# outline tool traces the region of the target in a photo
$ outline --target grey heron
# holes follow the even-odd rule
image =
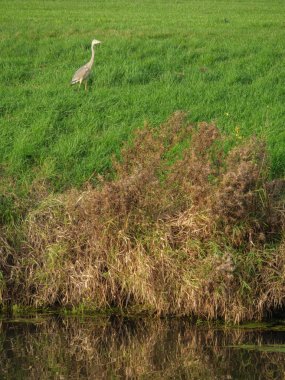
[[[91,50],[92,52],[90,61],[76,71],[72,78],[71,83],[72,85],[77,83],[81,84],[84,80],[85,84],[85,91],[87,88],[87,80],[91,72],[92,67],[94,62],[94,58],[95,54],[94,49],[95,45],[97,45],[101,43],[101,42],[95,39],[94,39],[91,44]]]

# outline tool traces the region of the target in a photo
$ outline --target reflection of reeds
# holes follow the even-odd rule
[[[230,378],[241,379],[280,379],[285,367],[283,354],[274,354],[244,351],[231,348],[227,346],[251,342],[252,344],[275,343],[274,337],[270,337],[257,333],[240,330],[213,330],[205,328],[196,328],[186,321],[163,321],[158,319],[133,321],[108,320],[102,321],[94,319],[51,319],[39,324],[11,324],[2,326],[0,355],[1,365],[0,374],[3,378],[40,379],[109,379],[113,378],[132,379],[146,378],[153,379],[226,379]],[[263,374],[260,378],[257,371]]]
[[[102,180],[96,188],[90,187],[82,192],[74,190],[59,196],[46,197],[28,216],[23,226],[23,242],[18,252],[13,254],[13,265],[9,267],[9,288],[6,298],[13,297],[15,303],[37,307],[47,306],[82,307],[93,309],[118,309],[138,312],[144,310],[161,314],[196,315],[203,318],[221,318],[238,322],[248,319],[260,319],[284,305],[285,278],[284,269],[284,244],[280,244],[284,230],[284,202],[281,198],[284,181],[269,181],[265,144],[254,138],[233,149],[226,155],[222,148],[225,139],[214,125],[202,124],[197,128],[185,125],[183,113],[177,113],[157,130],[148,126],[138,131],[133,143],[122,150],[122,159],[115,162],[116,178],[112,180]],[[5,260],[0,256],[0,265],[5,266]]]

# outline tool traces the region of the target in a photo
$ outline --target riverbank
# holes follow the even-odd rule
[[[233,0],[229,2],[214,0],[113,1],[33,0],[1,0],[0,5],[0,64],[1,68],[0,139],[0,306],[4,310],[60,308],[73,311],[110,311],[120,313],[144,313],[162,315],[185,315],[203,319],[221,319],[232,322],[265,318],[284,311],[284,210],[285,142],[284,126],[285,36],[285,5],[279,1]],[[90,43],[95,38],[103,42],[96,50],[94,66],[86,91],[69,86],[73,73],[90,58]],[[163,122],[177,110],[185,110],[187,117],[177,112],[168,123]],[[196,123],[203,120],[207,122],[198,127]]]
[[[123,148],[119,159],[114,160],[115,175],[113,179],[100,177],[96,187],[87,184],[84,190],[70,190],[60,195],[36,194],[37,204],[27,214],[11,235],[11,230],[3,228],[1,251],[1,301],[4,308],[14,304],[38,308],[58,307],[103,310],[112,308],[126,312],[185,315],[208,319],[221,319],[238,323],[245,320],[259,320],[284,310],[285,278],[284,204],[284,179],[270,180],[270,169],[266,145],[262,139],[253,137],[243,141],[226,138],[213,124],[188,125],[182,112],[177,112],[167,122],[156,128],[146,125],[136,133],[134,140]]]

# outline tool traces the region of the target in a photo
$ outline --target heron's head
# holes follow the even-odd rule
[[[102,43],[101,42],[101,41],[94,39],[92,42],[92,46],[94,46]]]

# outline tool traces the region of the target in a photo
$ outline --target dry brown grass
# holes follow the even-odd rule
[[[254,137],[225,154],[223,148],[224,138],[214,125],[202,124],[196,127],[186,125],[183,113],[178,112],[157,130],[147,125],[138,131],[132,144],[127,145],[122,151],[121,159],[114,162],[117,177],[112,180],[100,179],[100,185],[95,188],[88,186],[85,191],[72,190],[62,195],[46,197],[37,208],[30,212],[24,223],[24,240],[11,273],[14,283],[14,292],[17,296],[16,302],[37,307],[58,305],[68,307],[83,305],[95,309],[118,308],[122,310],[150,311],[161,314],[179,314],[196,315],[207,318],[222,318],[237,322],[247,319],[260,319],[277,308],[284,308],[285,275],[283,261],[284,243],[278,246],[284,232],[284,181],[269,182],[265,143]],[[187,141],[187,145],[179,157],[179,147]]]

